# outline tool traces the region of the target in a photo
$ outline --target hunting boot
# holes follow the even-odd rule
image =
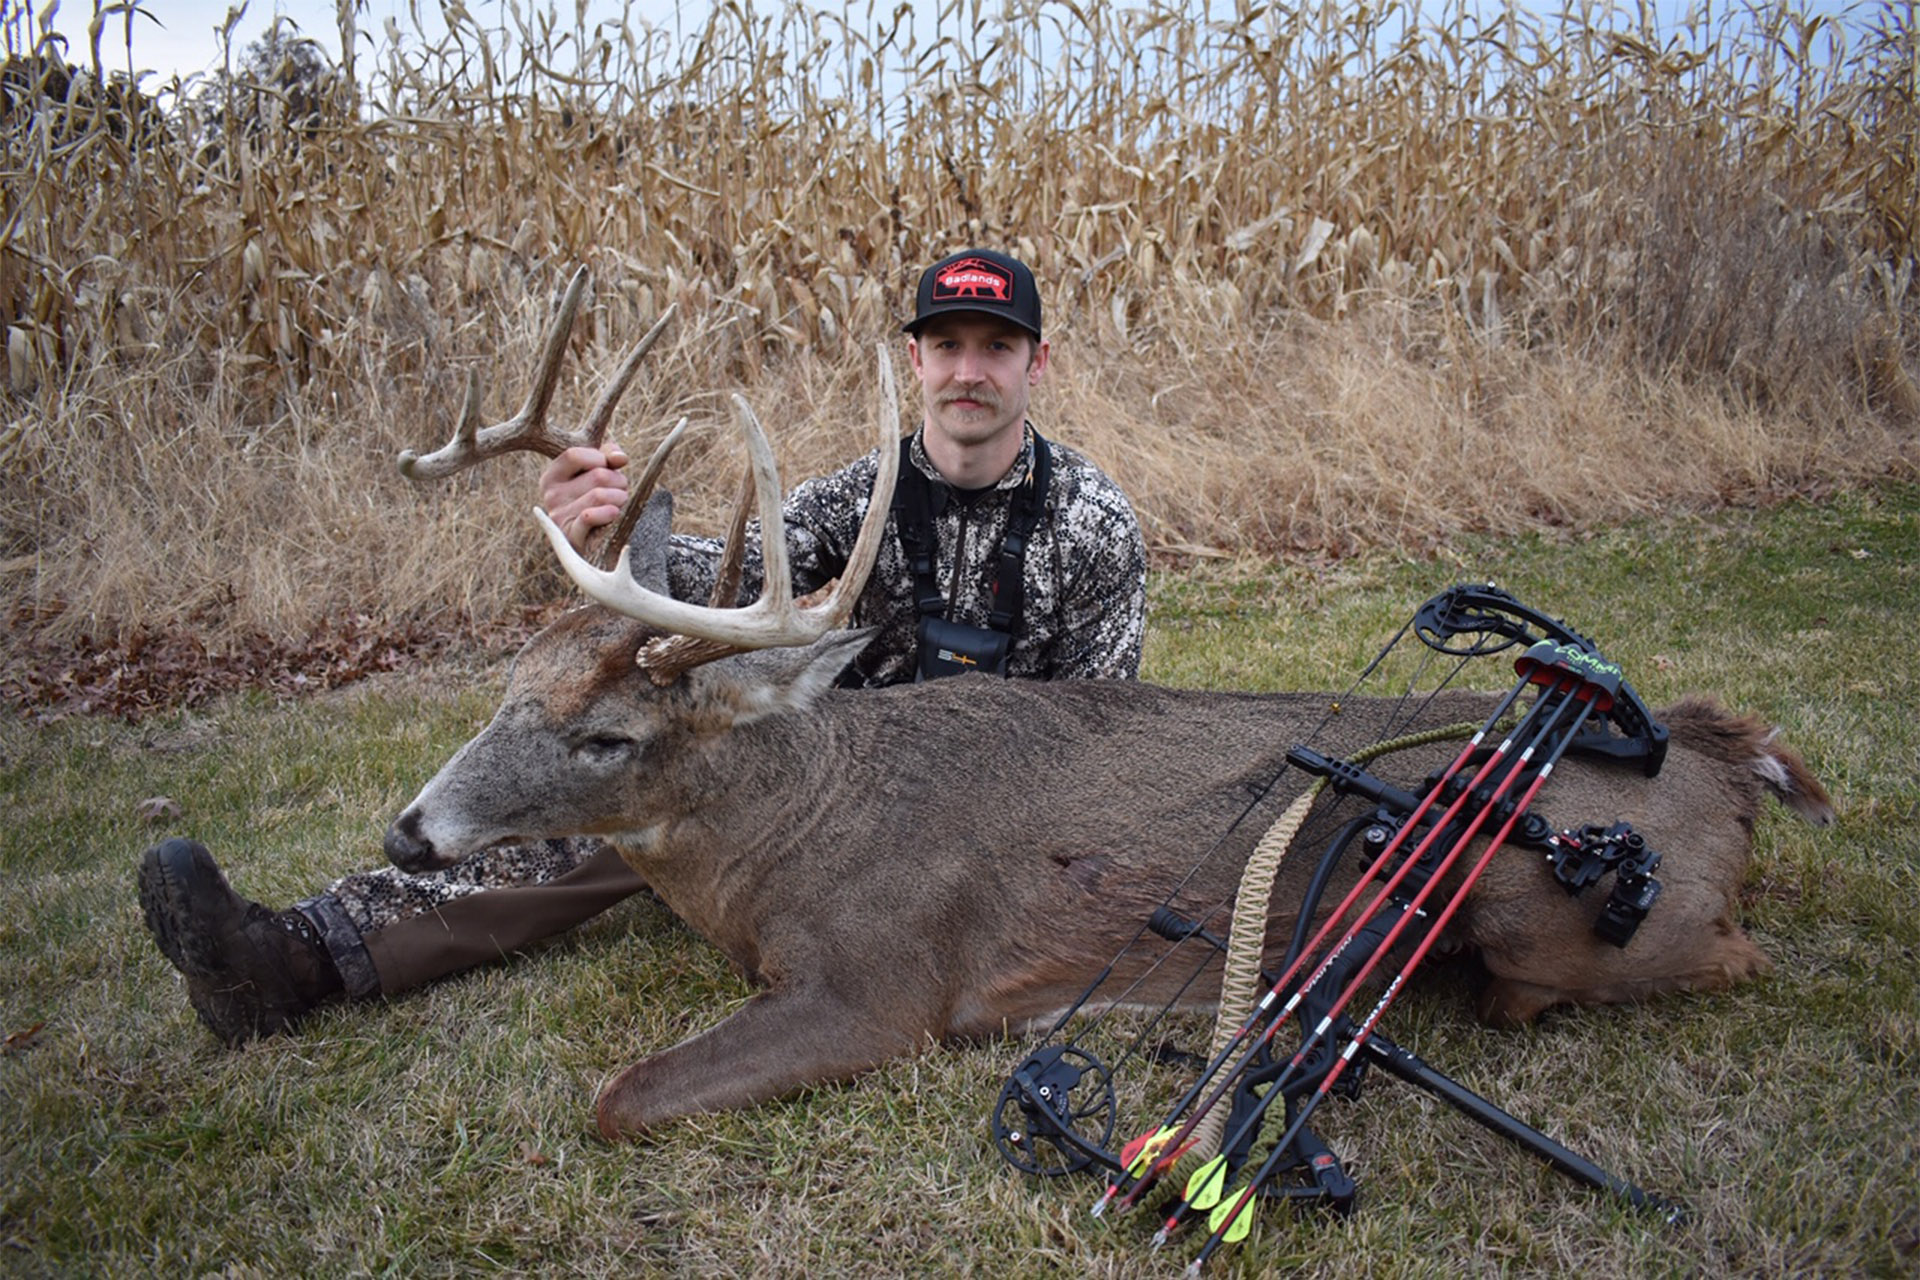
[[[168,960],[185,976],[190,1002],[205,1025],[229,1047],[292,1027],[311,1009],[343,992],[343,982],[315,924],[298,909],[276,912],[235,894],[206,848],[194,841],[171,839],[146,850],[139,871],[139,895],[145,923]]]

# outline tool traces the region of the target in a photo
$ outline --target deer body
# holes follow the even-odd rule
[[[863,638],[839,631],[810,646],[726,657],[662,690],[632,660],[648,629],[591,607],[563,618],[521,653],[501,711],[392,825],[387,851],[402,868],[426,871],[498,840],[593,833],[611,839],[674,911],[766,989],[716,1028],[628,1068],[603,1091],[598,1117],[610,1136],[848,1076],[935,1040],[989,1035],[1051,1016],[1078,996],[1176,882],[1218,840],[1325,712],[1329,695],[1178,691],[1129,682],[1021,682],[975,677],[852,693],[826,687]],[[1757,724],[1695,702],[1667,711],[1673,744],[1661,774],[1649,780],[1635,765],[1567,757],[1535,806],[1560,826],[1627,820],[1665,855],[1663,896],[1627,949],[1615,949],[1590,933],[1595,897],[1568,898],[1533,854],[1513,848],[1498,855],[1454,923],[1454,934],[1480,951],[1494,977],[1481,1009],[1491,1021],[1521,1021],[1554,1003],[1628,1000],[1672,990],[1721,988],[1768,967],[1732,918],[1756,812],[1769,788],[1818,821],[1827,811],[1817,782]],[[1202,912],[1232,893],[1251,846],[1308,779],[1291,770],[1176,899],[1175,908]],[[1321,738],[1327,751],[1348,752],[1376,739],[1394,702],[1353,698]],[[1269,937],[1284,941],[1315,853],[1283,862]],[[1456,742],[1388,758],[1381,773],[1415,781],[1456,753]],[[1434,710],[1434,724],[1484,715],[1492,700],[1460,694]],[[1174,994],[1163,972],[1135,994],[1155,1004]],[[1151,957],[1138,949],[1117,976],[1125,984]],[[1203,981],[1189,1001],[1213,999]]]

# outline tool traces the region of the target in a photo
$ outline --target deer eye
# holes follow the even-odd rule
[[[620,763],[633,755],[636,745],[633,739],[621,735],[605,734],[594,734],[577,741],[572,749],[575,757],[585,764],[596,766],[608,766]]]

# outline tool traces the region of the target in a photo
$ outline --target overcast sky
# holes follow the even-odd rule
[[[132,23],[133,66],[160,74],[146,85],[155,90],[174,77],[207,71],[220,65],[219,31],[239,0],[144,0]],[[296,24],[302,34],[319,42],[333,61],[339,62],[340,47],[335,0],[249,0],[232,36],[236,55],[263,35],[278,15]],[[411,7],[421,15],[417,28],[407,0],[364,0],[356,17],[365,54],[369,32],[382,41],[385,21],[392,17],[407,36],[422,28],[433,34],[442,31],[440,0],[416,0]],[[588,23],[622,16],[671,25],[679,8],[689,27],[712,9],[712,0],[587,0]],[[56,28],[74,42],[68,57],[75,62],[84,58],[86,0],[70,0],[56,18]],[[102,62],[111,69],[126,65],[126,31],[116,18],[102,40]],[[484,26],[502,25],[507,10],[502,0],[469,0],[467,7]],[[521,11],[551,9],[570,20],[575,0],[522,0]]]
[[[145,81],[149,91],[157,90],[172,78],[210,70],[220,62],[217,32],[239,0],[141,0],[133,19],[133,65],[138,69],[159,72],[157,80]],[[236,54],[260,37],[278,14],[296,23],[302,34],[318,41],[336,63],[340,54],[335,0],[249,0],[233,34]],[[586,0],[587,24],[626,17],[672,28],[677,21],[688,31],[697,29],[714,6],[714,0]],[[394,18],[405,35],[416,31],[408,0],[360,0],[359,24],[365,53],[367,33],[380,34],[388,18]],[[72,62],[85,60],[85,19],[95,5],[87,0],[68,0],[55,17],[56,27],[72,41],[67,55]],[[1801,12],[1834,14],[1872,12],[1879,6],[1874,0],[1803,0]],[[116,18],[102,40],[102,60],[110,69],[126,66],[126,33]],[[505,25],[506,0],[468,0],[467,7],[484,26]],[[570,21],[577,0],[520,0],[520,10],[554,11]],[[412,0],[428,32],[440,31],[441,0]],[[1653,7],[1669,27],[1687,8],[1704,0],[1655,0]],[[949,0],[922,0],[919,9],[943,7]],[[1527,7],[1556,8],[1549,0],[1539,0]],[[841,0],[828,0],[822,7],[839,10]],[[1501,0],[1485,0],[1485,9],[1498,9]],[[761,8],[777,11],[780,0],[771,0]],[[884,11],[897,0],[881,0],[876,7]],[[1729,0],[1710,0],[1716,12]],[[1215,9],[1228,8],[1222,0],[1214,0]],[[856,0],[855,11],[865,8],[864,0]],[[1204,0],[1192,0],[1197,11]],[[1631,13],[1632,2],[1621,5]]]

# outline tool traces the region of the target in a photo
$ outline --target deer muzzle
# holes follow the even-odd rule
[[[394,866],[410,874],[422,874],[451,864],[454,859],[439,856],[430,840],[422,834],[420,816],[417,807],[410,807],[392,822],[386,832],[383,842],[384,851]]]

